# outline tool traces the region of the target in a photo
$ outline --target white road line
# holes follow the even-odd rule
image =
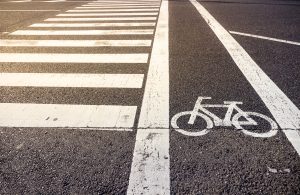
[[[141,88],[143,83],[143,74],[87,74],[53,73],[0,73],[0,86],[31,87],[75,87],[82,88],[80,87],[99,88]]]
[[[0,2],[1,3],[6,3],[4,4],[9,3],[85,3],[88,1],[58,1],[60,2],[56,1],[32,1],[28,0],[30,1],[22,0],[24,1],[12,1]]]
[[[18,30],[14,32],[10,33],[10,35],[152,35],[154,31],[155,30],[149,29],[132,29],[130,30]]]
[[[200,14],[204,19],[222,43],[227,50],[238,67],[255,90],[267,107],[282,129],[288,139],[294,147],[300,156],[300,111],[293,103],[279,88],[263,71],[254,61],[238,42],[230,35],[227,31],[200,3],[195,0],[189,0],[196,8]]]
[[[17,2],[15,3],[24,2],[31,2],[31,0],[21,0],[17,1],[9,1],[12,2]]]
[[[156,19],[156,17],[107,17],[103,18],[49,18],[44,21],[132,21],[139,21],[143,20],[148,21],[155,21]]]
[[[152,4],[146,5],[148,4],[144,5],[146,4],[93,4],[95,5],[91,4],[89,5],[87,4],[83,5],[81,5],[82,9],[84,7],[88,8],[91,7],[109,7],[116,8],[120,7],[118,8],[133,7],[144,7],[148,8],[155,7],[160,7],[160,4]]]
[[[143,12],[144,13],[149,13],[150,10],[152,12],[159,11],[158,7],[157,9],[155,8],[151,8],[153,9],[83,9],[69,10],[65,12],[131,12],[133,16],[134,15],[133,12],[144,11],[148,11],[149,12]],[[113,14],[115,13],[111,13],[109,14]],[[135,14],[137,14],[136,12]]]
[[[93,3],[159,3],[159,1],[95,1],[91,2],[88,2],[88,4]]]
[[[54,104],[30,104],[8,103],[0,103],[0,127],[49,127],[72,128],[104,128],[114,130],[125,130],[133,127],[137,106],[102,105],[76,105]]]
[[[256,38],[267,40],[278,42],[290,44],[296,45],[300,45],[300,42],[291,41],[280,39],[274,38],[263,36],[251,34],[238,32],[234,31],[228,31],[232,34],[234,34],[238,35],[251,37]]]
[[[161,2],[159,0],[155,1],[143,1],[140,0],[136,1],[125,1],[127,2],[148,2],[146,3],[151,2]],[[124,1],[115,1],[117,0],[110,1],[106,1],[102,0],[100,1],[91,1],[94,2],[112,2],[110,3],[117,2],[122,2],[123,4]]]
[[[59,14],[55,16],[62,17],[74,17],[91,16],[134,16],[132,15],[139,16],[154,16],[158,15],[158,12],[152,12],[142,13],[135,12],[131,13],[76,13],[60,14]]]
[[[13,40],[9,39],[7,40],[0,40],[0,47],[150,47],[151,45],[151,40]]]
[[[160,1],[159,0],[155,1],[106,1],[100,0],[102,1],[89,1],[89,3],[99,3],[106,2],[111,3],[116,2],[125,3],[123,2],[128,3],[160,3]]]
[[[46,53],[48,54],[42,53],[0,53],[0,62],[7,62],[42,63],[147,63],[148,58],[148,54],[143,53],[129,54],[68,54],[64,54]]]
[[[136,194],[156,194],[165,195],[170,194],[170,170],[169,147],[169,42],[168,5],[168,1],[163,1],[157,25],[157,29],[155,35],[153,48],[151,56],[148,74],[138,127],[132,165],[131,170],[129,184],[127,191],[127,195]]]
[[[157,6],[161,4],[155,3],[92,3],[94,4],[90,4],[82,5],[83,6],[88,6],[86,7],[91,6],[130,6],[128,5],[133,6],[139,5],[144,6]]]
[[[38,23],[30,25],[29,27],[64,27],[62,28],[71,27],[142,27],[140,26],[144,27],[149,26],[154,27],[156,23],[152,22],[146,22],[136,23],[132,22],[128,23],[124,22],[125,23]]]
[[[74,9],[133,9],[148,8],[158,8],[161,6],[90,6],[88,7],[77,7]]]
[[[0,12],[57,12],[61,10],[59,10],[0,10]]]

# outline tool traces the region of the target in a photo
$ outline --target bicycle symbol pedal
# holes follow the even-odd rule
[[[193,109],[194,110],[181,112],[173,116],[171,120],[171,126],[178,132],[188,136],[202,136],[208,133],[215,126],[226,127],[230,127],[232,126],[239,130],[245,134],[254,137],[260,137],[262,138],[271,137],[277,134],[278,130],[278,126],[276,122],[267,116],[260,113],[252,112],[245,112],[237,106],[243,102],[231,101],[224,101],[224,104],[202,104],[203,99],[211,99],[211,97],[203,97],[199,96],[197,100]],[[196,118],[199,117],[203,119],[206,123],[206,128],[198,129],[194,131],[190,131],[186,129],[179,128],[178,123],[179,118],[186,115],[190,115],[188,122],[189,126],[195,124]],[[256,126],[259,124],[251,117],[257,117],[262,119],[268,122],[270,128],[266,132],[260,133],[245,129],[243,126]],[[222,119],[207,109],[205,108],[228,108],[224,118]],[[233,115],[234,111],[238,112]],[[245,120],[239,120],[243,118]]]

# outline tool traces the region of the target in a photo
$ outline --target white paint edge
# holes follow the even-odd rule
[[[279,125],[283,130],[287,138],[291,143],[300,156],[300,136],[299,132],[300,126],[300,111],[292,102],[279,88],[263,71],[254,61],[238,42],[227,32],[224,28],[200,3],[195,0],[189,0],[196,8],[200,14],[204,19],[210,27],[227,50],[236,64],[243,74],[262,100],[273,116],[276,120]]]
[[[74,17],[91,16],[154,16],[158,15],[158,13],[152,12],[148,12],[142,13],[134,12],[132,13],[75,13],[59,14],[55,16],[60,17]],[[99,11],[95,11],[85,10],[88,12],[97,12]]]
[[[61,10],[0,10],[0,12],[58,12]]]
[[[79,3],[77,2],[83,3],[87,3],[87,1],[78,1],[80,0],[76,1],[78,0],[74,1],[69,0],[67,1],[32,1],[28,0],[30,1],[22,0],[24,1],[12,1],[0,2],[1,3]],[[138,2],[135,3],[141,4],[152,4],[151,2],[147,3],[148,2],[143,3],[143,2],[140,3]],[[102,3],[100,2],[94,2],[97,3]],[[107,1],[106,4],[108,3]],[[116,2],[119,3],[121,2]],[[132,2],[134,3],[136,2]],[[155,3],[154,1],[153,3]]]
[[[251,34],[239,32],[233,31],[228,31],[232,34],[234,34],[244,36],[256,38],[261,39],[272,41],[284,43],[295,45],[298,45],[299,47],[300,43],[299,42],[291,41],[280,39],[274,38],[263,36]]]
[[[159,6],[159,4],[86,4],[88,5],[83,5],[80,7],[93,7],[95,6],[106,7],[110,6],[108,7],[120,7],[120,8],[128,6],[149,6],[150,9],[153,6]]]
[[[154,21],[158,18],[154,17],[120,17],[122,18],[116,17],[105,17],[101,18],[49,18],[43,21],[128,21],[138,21],[142,20],[149,21]]]
[[[146,8],[144,9],[80,9],[80,10],[78,9],[65,11],[69,13],[70,12],[77,12],[75,13],[80,12],[80,13],[83,12],[133,12],[132,14],[138,14],[134,12],[138,12],[146,11],[148,12],[143,12],[146,14],[150,12],[151,10],[151,12],[155,12],[159,11],[159,8],[146,9]],[[114,13],[109,13],[112,14],[116,14]]]
[[[79,105],[57,104],[30,104],[8,103],[0,103],[0,127],[45,127],[68,128],[104,128],[113,130],[118,129],[127,129],[133,127],[137,106],[102,105]]]
[[[9,34],[12,35],[152,35],[154,31],[155,30],[149,29],[131,29],[129,30],[18,30],[11,33]]]
[[[144,74],[81,74],[59,73],[0,73],[0,86],[24,87],[59,87],[94,88],[142,88]]]
[[[83,7],[85,6],[79,7],[74,8],[76,9],[80,9],[78,10],[87,9],[133,9],[148,8],[158,8],[161,6],[142,6],[144,5],[138,6],[112,6],[107,5],[101,6],[102,5],[98,6],[89,6]]]
[[[169,145],[169,42],[168,5],[168,1],[162,1],[162,4],[156,30],[150,62],[143,101],[139,120],[135,146],[127,194],[131,195],[140,194],[156,194],[165,195],[170,194],[170,168]]]
[[[0,62],[17,62],[48,63],[147,63],[148,58],[148,54],[144,53],[132,54],[72,54],[68,53],[66,54],[44,53],[0,53]]]
[[[1,40],[0,41],[0,47],[150,47],[152,41],[150,40],[19,40],[3,39]]]
[[[156,23],[152,22],[148,22],[138,23],[130,22],[132,23],[38,23],[30,25],[29,27],[40,27],[38,28],[45,27],[59,27],[63,28],[76,27],[74,28],[83,27],[142,27],[140,26],[144,27],[149,26],[154,27]],[[134,40],[132,41],[136,41],[138,40]],[[109,41],[108,39],[107,41]]]

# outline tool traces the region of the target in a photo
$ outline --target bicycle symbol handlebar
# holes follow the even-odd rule
[[[245,112],[240,108],[236,105],[241,104],[243,102],[231,101],[224,101],[224,104],[202,104],[203,99],[212,99],[209,97],[198,97],[193,110],[181,112],[173,116],[171,120],[171,126],[178,132],[188,136],[202,136],[206,134],[215,126],[219,126],[228,127],[233,126],[245,134],[254,137],[259,137],[263,138],[275,136],[278,131],[278,127],[277,123],[270,118],[262,114],[254,112]],[[198,117],[202,118],[206,123],[206,127],[201,129],[196,129],[196,131],[191,131],[184,129],[179,128],[178,123],[178,119],[186,115],[190,115],[188,122],[189,125],[193,125]],[[266,132],[260,133],[255,132],[246,129],[242,126],[256,126],[259,124],[250,116],[257,117],[263,119],[269,123],[270,127]],[[207,109],[205,108],[228,108],[224,118],[222,119],[217,116]],[[238,112],[234,116],[233,114],[234,110]],[[241,118],[246,119],[241,121]]]

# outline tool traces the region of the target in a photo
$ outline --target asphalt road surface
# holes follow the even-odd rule
[[[0,194],[300,194],[300,24],[300,2],[293,0],[228,0],[220,1],[172,0],[168,1],[152,0],[0,0]]]

